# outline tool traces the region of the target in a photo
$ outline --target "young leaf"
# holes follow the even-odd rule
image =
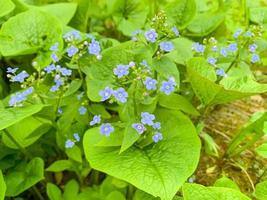
[[[214,184],[215,187],[222,187],[234,189],[240,191],[239,187],[238,186],[234,181],[229,178],[225,176],[222,177],[216,180],[216,182]]]
[[[256,199],[262,200],[266,200],[267,198],[267,181],[264,181],[259,183],[256,185],[255,192],[255,196],[258,198]]]
[[[0,18],[6,15],[12,11],[13,9],[14,11],[15,5],[11,0],[0,0],[0,6],[1,4],[0,11]]]
[[[182,114],[178,112],[169,112],[165,110],[158,110],[158,116],[162,116],[160,120],[162,120],[168,116],[162,124],[162,131],[163,135],[166,134],[166,138],[161,142],[141,148],[137,146],[132,146],[127,150],[120,154],[120,148],[116,147],[95,147],[94,145],[98,143],[101,138],[101,135],[93,129],[90,129],[85,133],[83,143],[86,157],[90,164],[93,168],[128,182],[140,189],[155,196],[161,197],[164,200],[171,200],[179,188],[183,183],[193,172],[196,168],[199,156],[200,147],[200,143],[194,127],[190,120]],[[168,120],[168,125],[165,121]]]
[[[40,111],[44,106],[43,104],[32,105],[24,107],[20,108],[22,107],[6,108],[0,108],[0,130],[2,130],[32,115]]]
[[[261,157],[266,158],[267,158],[267,143],[264,143],[262,144],[254,150],[258,153],[256,154],[259,154]]]
[[[183,194],[184,200],[231,200],[235,199],[242,200],[250,200],[250,198],[249,198],[240,192],[234,189],[219,187],[207,187],[197,184],[190,184],[186,183],[183,187]]]
[[[48,196],[50,200],[63,200],[61,192],[59,188],[55,185],[51,183],[48,183],[47,186],[46,191]]]
[[[34,185],[40,181],[44,178],[44,163],[42,159],[37,157],[33,159],[25,166],[25,167],[18,170],[15,170],[11,172],[5,176],[5,179],[7,187],[6,196],[10,197],[14,197],[18,195]]]
[[[73,166],[71,161],[69,160],[58,160],[56,161],[49,166],[46,170],[46,171],[53,172],[60,172],[66,170],[73,168],[71,167]]]
[[[6,189],[6,185],[3,177],[2,171],[0,169],[0,200],[4,200],[5,196]]]

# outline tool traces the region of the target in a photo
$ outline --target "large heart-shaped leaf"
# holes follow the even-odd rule
[[[0,49],[1,53],[5,56],[12,56],[30,54],[38,52],[40,50],[49,50],[50,46],[57,42],[61,40],[62,28],[60,22],[54,17],[44,12],[42,12],[36,9],[31,9],[27,11],[10,18],[9,20],[2,25],[0,33]]]
[[[163,109],[159,109],[156,113],[158,119],[162,124],[162,132],[164,136],[164,140],[156,144],[152,144],[143,148],[134,145],[120,154],[120,147],[105,147],[95,146],[102,138],[98,128],[89,129],[85,134],[83,143],[86,157],[92,167],[115,177],[126,181],[134,185],[138,188],[154,196],[159,197],[164,200],[170,200],[188,177],[194,172],[198,162],[200,150],[200,142],[193,125],[187,117],[178,111],[170,111]]]
[[[17,196],[18,195],[24,191],[31,187],[43,179],[44,165],[44,161],[40,158],[33,158],[29,163],[24,166],[22,166],[18,169],[13,171],[5,176],[5,179],[7,187],[6,196],[11,197]]]
[[[45,105],[40,104],[38,105],[34,105],[23,107],[18,107],[3,109],[5,108],[0,108],[0,130],[2,130],[32,115],[40,111],[44,106]]]
[[[249,198],[240,192],[234,189],[227,188],[221,187],[206,187],[201,185],[195,184],[185,184],[183,187],[183,194],[184,200],[236,200],[250,200],[250,198]]]
[[[1,169],[0,172],[0,200],[4,200],[6,190],[6,186],[3,176]]]

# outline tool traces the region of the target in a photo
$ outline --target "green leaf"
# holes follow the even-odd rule
[[[1,4],[0,11],[0,18],[6,15],[12,11],[14,10],[15,6],[15,4],[10,0],[0,0],[0,6]]]
[[[49,4],[44,6],[38,7],[34,7],[39,9],[41,9],[40,10],[48,13],[55,16],[56,17],[60,20],[63,25],[64,25],[68,24],[74,15],[77,7],[77,4],[75,3],[57,3],[55,4]]]
[[[138,134],[136,130],[132,128],[132,123],[131,123],[125,128],[124,133],[124,135],[121,147],[120,152],[121,153],[128,149],[130,147],[140,138],[140,134]]]
[[[6,131],[10,133],[16,141],[18,143],[24,148],[32,144],[37,140],[51,128],[51,122],[45,119],[41,118],[33,117],[32,116],[26,118],[15,124],[9,127],[8,127]],[[17,145],[13,143],[13,141],[5,134],[3,134],[2,140],[5,145],[9,147],[14,149],[18,149]]]
[[[10,197],[14,197],[31,187],[40,181],[44,178],[44,163],[42,159],[40,158],[35,158],[30,161],[30,162],[20,169],[16,170],[14,170],[5,176],[5,179],[7,187],[6,196]]]
[[[201,137],[203,138],[205,150],[206,153],[213,156],[219,157],[218,151],[219,147],[218,146],[214,140],[211,136],[204,132],[202,134],[201,132]]]
[[[256,185],[255,192],[255,196],[258,198],[256,199],[262,200],[266,200],[267,198],[267,181],[264,181],[259,183]]]
[[[178,94],[173,93],[173,94],[168,95],[162,94],[159,97],[159,105],[166,108],[176,110],[180,110],[186,113],[197,116],[199,113],[196,109],[187,99],[182,96]]]
[[[200,150],[200,142],[193,125],[189,119],[186,116],[179,112],[170,112],[163,109],[157,110],[157,118],[162,124],[162,132],[164,136],[164,140],[156,144],[152,144],[143,148],[136,146],[132,146],[119,155],[120,149],[119,147],[99,147],[93,146],[101,140],[101,135],[93,129],[90,129],[85,133],[83,143],[86,157],[92,167],[97,170],[104,172],[110,175],[128,182],[140,189],[155,196],[161,197],[162,200],[171,200],[179,188],[188,177],[192,174],[196,167],[198,162]]]
[[[258,147],[255,149],[256,153],[260,155],[261,157],[266,158],[267,158],[267,143],[264,143],[262,144]]]
[[[249,11],[249,17],[252,22],[259,24],[266,24],[267,22],[267,8],[265,7],[259,7],[255,8],[250,8]]]
[[[69,160],[58,160],[56,161],[49,166],[46,170],[46,171],[53,172],[59,172],[70,169],[72,166],[72,162]]]
[[[153,66],[158,73],[164,78],[167,79],[171,76],[172,78],[173,76],[177,84],[178,89],[180,86],[180,74],[178,69],[175,63],[170,60],[167,56],[164,56],[160,58],[161,59],[155,58],[153,60]]]
[[[224,13],[220,12],[216,13],[202,13],[197,15],[194,19],[187,27],[187,28],[190,33],[188,34],[195,36],[205,36],[213,32],[224,20]]]
[[[239,187],[238,186],[234,181],[229,178],[225,176],[221,177],[221,178],[216,180],[216,182],[214,184],[215,187],[222,187],[234,189],[240,191]]]
[[[165,55],[168,57],[173,61],[178,64],[185,65],[187,61],[193,57],[193,53],[192,48],[193,41],[190,40],[186,38],[180,37],[173,40],[172,41],[174,45],[174,50],[167,54]]]
[[[27,11],[10,18],[8,21],[3,24],[0,33],[0,49],[1,53],[5,56],[15,56],[19,55],[32,54],[37,52],[41,50],[44,51],[48,51],[51,46],[55,43],[61,41],[62,28],[60,22],[54,17],[46,13],[39,11],[35,9],[31,9]]]
[[[207,187],[197,184],[189,184],[185,183],[183,187],[183,194],[184,200],[231,200],[235,199],[242,200],[250,200],[250,198],[249,198],[240,192],[234,189],[219,187]]]
[[[5,198],[6,186],[3,176],[1,169],[0,172],[0,200],[4,200]]]
[[[184,28],[191,22],[194,17],[196,13],[196,7],[195,0],[177,0],[167,4],[166,11],[167,16],[172,22],[172,23],[176,24],[179,29],[183,29]]]
[[[69,149],[66,149],[66,153],[70,159],[71,159],[77,162],[82,163],[82,156],[81,151],[79,147],[75,145],[75,146]]]
[[[70,180],[65,186],[63,195],[63,199],[66,200],[72,200],[76,199],[79,191],[79,187],[78,183],[74,180]]]
[[[51,183],[48,183],[47,186],[47,194],[50,200],[63,200],[62,198],[61,191],[57,186]]]
[[[105,200],[126,200],[124,196],[121,192],[118,191],[114,191],[110,193],[106,196]]]
[[[134,44],[130,42],[126,42],[126,43],[121,44],[103,51],[102,54],[103,57],[101,61],[96,61],[88,68],[86,63],[83,64],[85,68],[86,69],[84,69],[87,75],[86,79],[87,87],[87,94],[90,100],[98,102],[102,99],[101,98],[99,94],[99,91],[104,89],[107,86],[112,86],[112,85],[115,81],[116,80],[113,74],[113,68],[114,68],[119,64],[127,64],[134,59],[133,49],[136,48]]]
[[[40,111],[44,106],[43,104],[38,104],[40,105],[34,105],[23,107],[16,107],[4,109],[5,108],[0,108],[0,130],[2,130],[32,115]]]

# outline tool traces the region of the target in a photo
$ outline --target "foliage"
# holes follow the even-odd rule
[[[266,199],[266,168],[259,172],[259,183],[255,184],[255,192],[243,194],[236,182],[224,174],[212,185],[206,186],[192,183],[203,151],[224,163],[237,157],[242,159],[242,155],[247,149],[258,154],[260,159],[267,159],[267,144],[264,140],[266,132],[267,111],[257,112],[243,125],[236,131],[223,155],[219,154],[217,140],[205,128],[205,119],[216,106],[228,103],[255,95],[264,95],[267,91],[266,75],[261,70],[266,68],[267,39],[265,30],[267,5],[262,1],[229,0],[225,1],[187,0],[111,0],[71,0],[67,1],[45,0],[0,0],[0,55],[1,59],[0,82],[0,200],[5,199],[96,200],[123,200],[182,199],[186,200],[233,199],[247,200],[251,198]],[[244,170],[243,163],[238,165]]]

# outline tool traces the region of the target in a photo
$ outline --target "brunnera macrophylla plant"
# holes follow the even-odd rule
[[[16,197],[32,187],[38,199],[44,198],[36,186],[37,183],[46,187],[47,195],[50,199],[92,199],[96,197],[105,200],[108,195],[112,199],[125,199],[127,187],[130,192],[134,186],[138,189],[134,195],[136,199],[154,199],[158,197],[163,200],[172,200],[180,189],[185,200],[210,198],[250,199],[239,191],[222,187],[206,187],[196,184],[184,183],[192,179],[192,175],[196,169],[200,158],[201,145],[199,136],[195,126],[201,123],[204,116],[212,106],[229,102],[249,96],[267,92],[267,85],[257,82],[251,68],[261,64],[266,47],[261,45],[263,30],[260,26],[251,26],[244,29],[239,29],[230,37],[223,40],[212,37],[195,41],[186,37],[171,17],[173,13],[160,12],[143,28],[134,30],[130,36],[127,30],[122,31],[129,36],[128,41],[119,42],[96,33],[84,33],[69,27],[62,28],[62,21],[47,13],[34,8],[24,8],[26,11],[16,15],[2,25],[0,33],[0,51],[4,57],[35,54],[26,65],[5,64],[5,77],[10,85],[7,89],[9,93],[0,103],[0,116],[1,144],[4,154],[11,157],[14,161],[7,158],[1,168],[5,175],[0,174],[0,199]],[[74,174],[75,180],[69,180],[62,191],[49,179],[44,181],[44,171],[58,173],[57,179],[61,179],[62,171],[68,171]],[[250,127],[261,129],[266,119],[266,114],[262,114]],[[91,185],[98,183],[100,178],[99,172],[108,175],[104,182],[94,188],[86,186],[89,179]],[[119,29],[133,23],[124,19],[124,23],[118,24]],[[238,145],[235,140],[229,149],[229,156]],[[22,26],[22,34],[13,30],[18,24]],[[193,1],[188,1],[188,7],[194,11]],[[40,26],[32,30],[37,21]],[[258,187],[265,188],[263,181]],[[192,16],[185,17],[190,21]],[[17,157],[23,157],[23,162]],[[132,193],[129,198],[134,198]]]

